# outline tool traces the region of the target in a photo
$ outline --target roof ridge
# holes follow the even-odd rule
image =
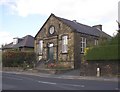
[[[59,17],[54,15],[55,17],[65,20],[75,23],[74,20],[71,20],[64,18]],[[92,28],[94,27],[84,24],[81,23],[76,21],[76,25],[77,24],[85,26]]]

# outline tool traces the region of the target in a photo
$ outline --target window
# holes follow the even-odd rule
[[[42,54],[43,52],[43,40],[40,40],[39,43],[39,54]]]
[[[86,48],[86,38],[82,37],[81,38],[81,53],[84,53],[84,49]]]
[[[52,34],[55,32],[55,27],[53,26],[51,26],[49,30],[49,33]]]
[[[98,40],[95,39],[95,41],[94,45],[98,45]]]
[[[68,51],[68,36],[63,36],[62,39],[62,53],[67,53]]]

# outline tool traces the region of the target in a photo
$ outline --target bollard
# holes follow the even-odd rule
[[[97,77],[100,77],[100,68],[97,68]]]

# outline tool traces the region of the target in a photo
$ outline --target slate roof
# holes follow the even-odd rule
[[[18,43],[14,45],[12,41],[11,43],[4,46],[3,45],[3,49],[16,48],[25,47],[29,47],[33,48],[34,46],[34,37],[30,35],[28,35],[26,36],[19,39],[21,39]]]
[[[69,26],[75,30],[73,31],[79,32],[85,34],[96,36],[100,37],[101,36],[108,37],[106,38],[111,38],[111,36],[104,32],[96,28],[86,25],[79,23],[75,21],[73,21],[66,19],[58,17],[54,15],[54,16]]]
[[[73,29],[75,29],[72,31],[79,32],[85,34],[94,36],[101,37],[101,36],[106,37],[110,39],[111,37],[111,36],[104,32],[94,27],[93,27],[86,25],[76,22],[66,19],[56,16],[55,15],[51,13],[51,14],[44,24],[43,25],[35,36],[35,39],[39,33],[44,26],[50,18],[52,16],[53,16],[64,23],[69,26]]]

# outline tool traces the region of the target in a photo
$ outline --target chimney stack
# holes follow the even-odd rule
[[[73,20],[73,22],[77,23],[77,20]]]
[[[102,31],[102,25],[100,25],[102,24],[98,25],[91,26],[98,29],[101,31]]]
[[[18,37],[14,38],[13,39],[13,45],[17,44],[18,42]]]

